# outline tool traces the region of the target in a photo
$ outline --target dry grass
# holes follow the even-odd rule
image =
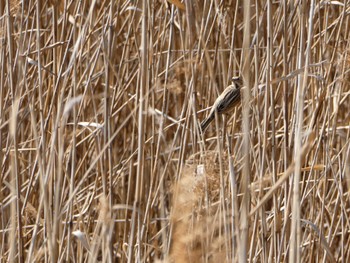
[[[326,1],[169,1],[106,1],[100,0],[78,1],[26,1],[0,0],[0,60],[2,67],[0,74],[0,188],[0,262],[39,262],[219,262],[350,262],[349,188],[350,176],[350,35],[350,2]],[[243,103],[232,115],[214,121],[203,136],[197,126],[217,96],[229,82],[232,75],[244,76]]]

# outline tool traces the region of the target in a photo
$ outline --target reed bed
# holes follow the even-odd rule
[[[80,1],[0,0],[0,144],[0,262],[350,262],[350,204],[349,193],[350,171],[350,1],[220,1],[136,0],[114,1],[94,0]],[[215,119],[205,134],[200,133],[199,124],[208,113],[213,102],[230,82],[231,77],[238,75],[244,78],[241,103],[232,113]]]

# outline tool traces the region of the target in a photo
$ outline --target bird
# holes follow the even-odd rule
[[[233,77],[232,80],[232,84],[225,89],[215,101],[213,105],[207,118],[202,121],[200,125],[202,132],[204,133],[207,128],[212,121],[214,120],[216,111],[218,115],[225,114],[233,110],[236,105],[240,102],[241,98],[240,90],[243,86],[243,82],[241,77]]]

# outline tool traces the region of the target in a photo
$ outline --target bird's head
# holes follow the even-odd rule
[[[243,79],[239,76],[234,76],[232,77],[232,81],[236,86],[237,88],[241,88],[243,85]]]

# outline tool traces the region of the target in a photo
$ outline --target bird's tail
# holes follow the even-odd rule
[[[214,118],[214,114],[210,114],[204,121],[202,121],[201,125],[201,129],[203,133],[204,133],[207,128],[211,122]]]

